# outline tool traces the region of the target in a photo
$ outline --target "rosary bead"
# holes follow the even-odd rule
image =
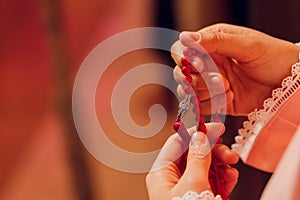
[[[220,137],[219,137],[216,143],[219,144],[221,144],[223,141],[224,140]]]
[[[190,48],[189,48],[192,54],[195,55],[199,54],[199,53],[196,49]]]
[[[177,133],[181,125],[181,122],[177,120],[176,120],[173,125],[173,126],[174,129]]]
[[[199,119],[198,117],[199,123],[204,123],[205,118],[204,117],[203,115],[200,115]]]
[[[187,48],[183,50],[183,55],[186,57],[190,57],[194,55],[193,51],[191,50],[193,49]]]
[[[190,75],[186,75],[184,78],[186,82],[187,80],[187,83],[191,84],[193,79],[192,78]]]
[[[198,54],[199,52],[196,50],[192,48],[187,48],[183,50],[183,55],[187,57],[190,57]]]
[[[183,86],[185,87],[183,88],[185,93],[189,95],[193,93],[194,90],[193,89],[191,86],[185,85],[187,86]]]
[[[204,133],[207,133],[207,129],[204,123],[199,123],[198,127],[198,131],[200,131]]]
[[[191,63],[189,61],[186,57],[182,57],[184,58],[181,58],[181,64],[184,66],[191,66]]]
[[[207,54],[201,53],[194,49],[190,48],[183,49],[183,52],[184,57],[180,61],[182,65],[181,71],[185,76],[183,79],[184,84],[183,88],[186,94],[185,100],[181,101],[179,105],[178,115],[176,120],[173,125],[174,129],[182,139],[187,146],[190,141],[190,136],[184,124],[181,120],[183,115],[182,109],[187,112],[190,104],[193,104],[193,111],[196,116],[196,120],[198,124],[197,130],[207,134],[207,128],[204,123],[205,119],[203,115],[201,115],[202,111],[202,107],[200,105],[200,98],[195,94],[193,89],[190,84],[193,82],[192,78],[190,74],[192,65],[190,61],[195,56],[201,59],[206,59]],[[223,187],[222,183],[218,178],[216,172],[216,161],[213,159],[208,173],[209,181],[212,187],[212,191],[215,193],[223,194],[225,190]],[[212,120],[213,121],[222,122],[221,118],[216,114]],[[222,138],[218,138],[217,143],[222,143]],[[228,199],[227,197],[223,199]],[[186,102],[189,101],[189,104]],[[188,104],[188,108],[186,107]]]
[[[202,106],[199,105],[198,108],[200,113],[202,113],[203,108],[202,110]]]
[[[188,66],[183,66],[181,70],[184,75],[189,75],[191,71],[191,68]]]

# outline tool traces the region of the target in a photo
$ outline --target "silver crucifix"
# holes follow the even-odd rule
[[[183,100],[181,100],[178,107],[178,111],[177,118],[180,119],[187,113],[190,107],[190,103],[191,95],[186,95]]]

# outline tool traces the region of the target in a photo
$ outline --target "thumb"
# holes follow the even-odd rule
[[[234,34],[226,30],[220,29],[208,29],[202,30],[198,32],[189,32],[185,31],[180,34],[179,37],[180,40],[183,45],[188,47],[193,48],[200,52],[207,53],[217,53],[227,57],[233,58],[239,61],[244,61],[247,57],[247,51],[250,51],[253,47],[251,46],[251,42],[249,42],[249,37],[247,37],[247,32],[242,32],[238,34]]]
[[[196,132],[192,135],[189,149],[186,169],[182,177],[183,181],[186,178],[190,180],[189,182],[192,186],[195,185],[201,186],[204,189],[208,189],[210,188],[208,178],[208,173],[211,161],[211,156],[210,152],[211,150],[209,141],[205,134],[201,132]]]

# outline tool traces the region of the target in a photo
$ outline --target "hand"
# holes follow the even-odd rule
[[[192,134],[192,136],[187,157],[186,170],[182,173],[180,169],[181,162],[183,162],[183,153],[185,152],[184,143],[177,133],[169,137],[158,156],[153,166],[151,171],[146,178],[146,183],[150,200],[161,200],[170,199],[173,197],[180,197],[189,191],[193,191],[200,193],[203,191],[211,189],[208,178],[208,173],[211,161],[210,145],[207,138],[203,133],[191,129],[188,131]],[[217,175],[223,179],[228,194],[232,191],[237,182],[238,172],[236,169],[229,167],[229,164],[233,164],[237,162],[239,158],[237,154],[231,150],[226,145],[218,144],[213,147],[212,153],[221,164],[217,171]],[[206,125],[212,132],[215,130],[220,130],[220,125],[224,131],[224,126],[219,123],[211,123]]]
[[[275,88],[280,86],[282,79],[289,75],[293,64],[298,61],[298,56],[300,51],[300,47],[286,41],[272,37],[261,32],[248,28],[225,24],[217,24],[202,29],[197,32],[181,32],[179,39],[181,39],[172,46],[172,52],[179,52],[183,50],[183,45],[203,52],[203,47],[212,58],[218,67],[219,73],[209,71],[209,66],[203,66],[203,60],[195,57],[194,64],[195,68],[192,75],[193,79],[192,86],[203,101],[203,114],[211,114],[212,111],[208,110],[211,98],[218,98],[225,92],[217,89],[224,84],[227,101],[227,114],[247,114],[255,108],[261,108],[265,99],[271,96],[271,91]],[[180,55],[173,53],[172,55],[178,66],[174,69],[174,76],[177,82],[181,83],[183,75],[180,70]],[[203,80],[207,80],[207,83],[212,84],[215,89],[210,95]],[[183,96],[183,89],[179,85],[178,90],[179,95]],[[200,76],[197,70],[201,72]]]

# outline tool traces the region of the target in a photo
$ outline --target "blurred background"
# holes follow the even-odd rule
[[[72,116],[72,104],[71,99],[73,82],[82,61],[93,48],[102,41],[119,32],[138,27],[155,26],[173,29],[178,31],[189,30],[197,30],[207,25],[219,22],[223,22],[246,26],[260,30],[274,36],[294,42],[300,41],[299,11],[300,5],[297,0],[274,1],[270,0],[225,0],[221,1],[213,0],[128,0],[123,2],[115,0],[89,0],[85,1],[73,0],[29,0],[25,1],[9,0],[0,0],[1,27],[0,38],[0,131],[1,135],[0,154],[0,200],[54,200],[91,200],[102,199],[106,200],[125,199],[135,200],[148,199],[144,181],[146,174],[134,174],[122,172],[109,168],[92,157],[82,144],[76,132]],[[109,133],[108,137],[116,144],[122,148],[137,152],[146,152],[160,148],[166,139],[172,132],[172,122],[175,118],[177,102],[171,92],[156,86],[145,86],[131,99],[133,117],[141,125],[149,123],[148,116],[144,116],[151,104],[158,103],[163,104],[169,112],[168,120],[164,128],[155,137],[142,141],[124,135],[114,122],[109,110],[111,89],[119,76],[136,65],[154,62],[175,66],[168,52],[160,53],[148,50],[131,53],[113,63],[101,81],[103,87],[96,90],[96,107],[98,116]],[[236,165],[241,171],[239,183],[232,195],[232,199],[258,199],[263,187],[270,175],[240,164]],[[231,143],[244,118],[228,116],[226,120],[227,132],[224,139],[227,144]]]

